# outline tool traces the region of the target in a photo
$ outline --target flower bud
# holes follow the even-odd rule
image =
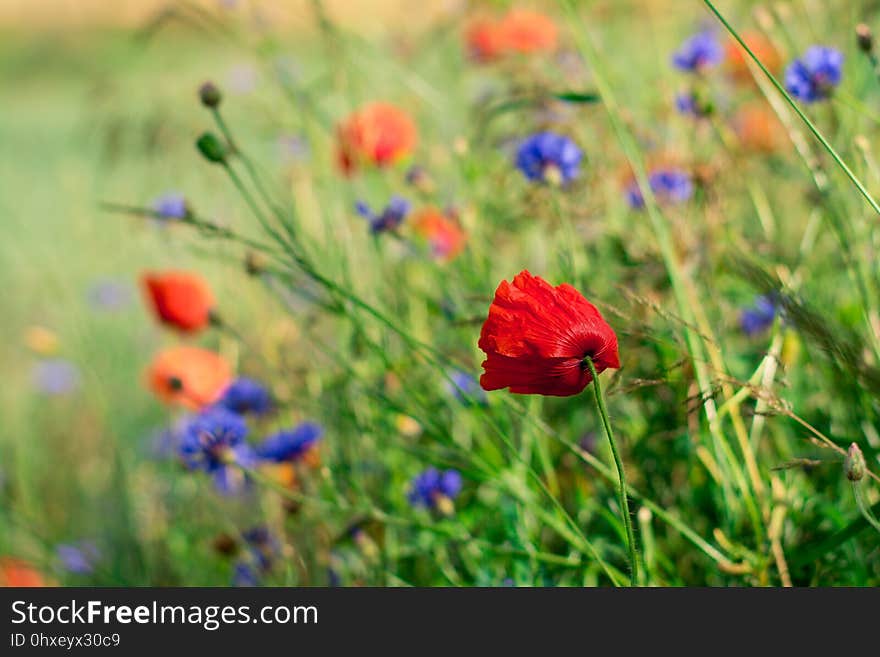
[[[268,263],[268,259],[264,254],[254,251],[247,251],[245,258],[245,269],[248,274],[252,276],[257,276],[262,274],[265,270]]]
[[[214,108],[218,107],[222,99],[222,94],[219,88],[211,81],[207,81],[201,85],[198,92],[201,103],[206,107],[210,108]]]
[[[213,133],[207,132],[201,135],[196,142],[196,145],[203,157],[209,161],[217,163],[225,163],[229,151],[228,147]]]
[[[873,37],[872,32],[869,26],[863,23],[860,23],[855,27],[857,44],[861,51],[868,54],[872,53],[873,49]]]
[[[851,481],[858,482],[864,477],[866,469],[866,463],[862,452],[856,443],[851,443],[844,461],[844,467],[847,478]]]

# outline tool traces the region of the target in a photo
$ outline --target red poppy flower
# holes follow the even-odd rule
[[[754,31],[747,31],[742,34],[743,40],[770,72],[776,75],[782,67],[782,60],[779,52],[770,40],[761,33]],[[726,45],[726,56],[727,68],[731,77],[736,81],[742,83],[754,82],[747,61],[752,60],[736,40],[729,40]]]
[[[504,39],[505,35],[499,22],[484,18],[476,20],[470,24],[464,34],[465,44],[470,55],[478,61],[483,62],[491,61],[503,54],[505,44]]]
[[[459,254],[464,248],[466,241],[466,234],[462,228],[456,220],[448,216],[438,209],[433,207],[428,207],[416,212],[411,220],[416,232],[425,238],[429,243],[432,255],[437,259],[443,261],[449,261]]]
[[[213,403],[219,399],[232,380],[232,372],[228,363],[216,353],[196,347],[186,346],[178,346],[163,351],[156,355],[147,373],[149,386],[158,397],[168,404],[177,404],[196,410]]]
[[[620,367],[617,337],[596,308],[568,283],[555,287],[524,270],[515,277],[512,283],[503,280],[497,289],[486,320],[482,328],[478,346],[488,355],[482,364],[484,371],[479,383],[486,390],[509,388],[512,393],[564,396],[579,394],[593,379],[583,360],[591,358],[598,374],[606,369]]]
[[[169,271],[153,273],[149,272],[142,276],[142,282],[149,302],[159,320],[163,323],[188,333],[196,332],[204,328],[210,323],[211,315],[215,302],[213,295],[207,283],[198,275],[186,272]]]
[[[763,103],[751,103],[741,108],[733,118],[733,127],[743,146],[748,150],[763,153],[767,153],[781,150],[786,144],[786,131],[775,113]]]
[[[410,154],[414,149],[417,139],[416,127],[409,115],[400,109],[388,103],[377,102],[366,105],[352,114],[337,127],[337,157],[339,166],[345,174],[350,175],[362,164],[381,166],[391,165]]]
[[[501,21],[500,29],[502,34],[501,39],[504,46],[507,50],[523,53],[531,53],[554,50],[557,45],[557,28],[553,21],[548,17],[540,13],[523,9],[512,9]]]
[[[49,585],[42,575],[25,562],[11,557],[0,557],[0,587],[44,587]]]

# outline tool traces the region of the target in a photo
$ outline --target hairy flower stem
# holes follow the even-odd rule
[[[627,487],[623,463],[617,448],[614,438],[607,409],[601,389],[595,365],[590,357],[585,357],[584,362],[592,375],[593,383],[593,388],[599,413],[601,417],[604,429],[608,439],[618,475],[618,492],[621,511],[626,532],[630,566],[631,585],[635,585],[638,577],[638,558],[627,495],[626,491]]]

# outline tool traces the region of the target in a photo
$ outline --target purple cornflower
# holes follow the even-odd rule
[[[233,568],[232,585],[236,587],[255,587],[259,586],[259,578],[257,573],[253,567],[248,563],[244,561],[237,561]]]
[[[692,196],[694,187],[690,175],[686,172],[679,169],[661,169],[649,173],[648,180],[650,187],[658,202],[662,204],[673,204],[685,202]],[[632,209],[642,209],[645,205],[644,198],[637,182],[633,181],[626,190],[626,197]]]
[[[484,406],[487,402],[487,396],[474,376],[465,372],[458,370],[454,370],[449,372],[445,383],[447,392],[464,405],[478,404]]]
[[[86,295],[89,306],[95,310],[111,312],[120,310],[131,303],[133,296],[131,285],[126,282],[109,279],[95,281],[89,288]]]
[[[378,234],[383,232],[394,231],[401,225],[410,209],[410,202],[400,197],[394,196],[389,202],[386,208],[379,214],[374,213],[368,205],[360,200],[355,207],[357,213],[369,221],[370,229],[373,234]]]
[[[682,43],[678,50],[673,54],[672,62],[675,67],[685,72],[699,72],[720,64],[724,57],[724,50],[712,31],[704,30],[690,37]]]
[[[753,306],[743,310],[740,317],[740,326],[743,333],[750,337],[754,336],[764,331],[772,325],[777,313],[777,307],[772,297],[766,295],[762,295],[755,298]]]
[[[239,377],[230,384],[216,404],[240,415],[251,413],[258,416],[268,414],[273,409],[273,400],[271,394],[267,388],[255,380],[245,377]]]
[[[293,428],[280,431],[265,438],[257,449],[258,456],[262,459],[279,463],[298,461],[316,444],[323,434],[323,430],[320,425],[312,422],[304,422]]]
[[[844,56],[841,52],[833,48],[821,46],[810,46],[802,57],[793,61],[785,71],[785,86],[791,95],[806,103],[810,103],[829,98],[834,88],[841,82]]]
[[[182,429],[177,453],[187,467],[192,470],[203,470],[212,476],[219,491],[226,493],[237,492],[243,488],[246,482],[243,472],[234,465],[249,467],[256,463],[256,457],[252,449],[245,441],[248,429],[244,419],[239,415],[221,407],[211,407],[190,418]]]
[[[153,202],[152,207],[159,219],[185,219],[189,214],[189,210],[187,202],[184,196],[178,193],[168,193],[159,197]]]
[[[72,362],[59,358],[40,360],[32,369],[32,379],[34,387],[43,394],[51,396],[59,396],[68,394],[76,390],[80,386],[81,378],[79,370]]]
[[[675,99],[675,105],[676,109],[680,114],[697,118],[702,118],[711,114],[713,109],[711,103],[704,101],[699,95],[692,91],[687,91],[676,94]]]
[[[63,569],[69,573],[81,575],[88,575],[94,572],[95,566],[100,557],[100,553],[96,545],[90,542],[79,542],[68,544],[61,544],[56,547],[56,555]]]
[[[452,469],[441,472],[433,467],[426,470],[412,480],[408,497],[409,503],[414,506],[421,506],[447,513],[452,511],[452,502],[460,493],[462,486],[462,476],[457,470]]]
[[[579,147],[568,137],[550,132],[541,132],[532,135],[520,142],[516,153],[515,162],[516,166],[526,178],[532,181],[559,184],[568,183],[578,175],[579,167],[583,154]]]

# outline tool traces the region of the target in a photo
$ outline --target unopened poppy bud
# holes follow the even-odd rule
[[[201,102],[205,107],[214,108],[218,107],[222,99],[222,94],[220,90],[213,82],[207,81],[200,86],[199,91],[199,97]]]
[[[862,452],[856,443],[851,443],[844,461],[844,467],[847,478],[851,481],[858,482],[864,477],[866,469],[866,463]]]
[[[856,34],[857,45],[862,52],[869,54],[873,52],[873,35],[869,26],[863,23],[859,23],[855,28]]]
[[[202,156],[209,161],[217,163],[225,163],[229,150],[227,146],[213,133],[207,132],[201,135],[196,142],[197,147]]]

